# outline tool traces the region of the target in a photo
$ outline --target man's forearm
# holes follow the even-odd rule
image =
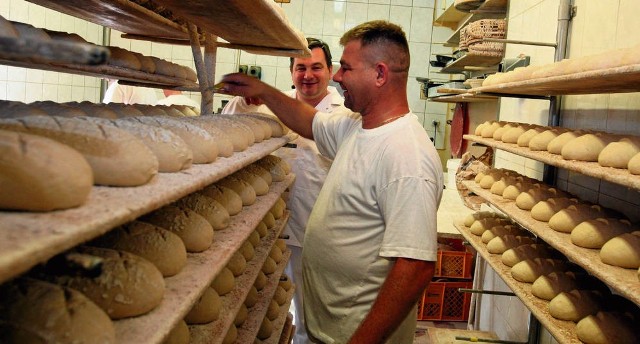
[[[317,110],[309,105],[290,97],[274,88],[266,94],[260,97],[260,98],[279,119],[288,127],[305,138],[313,139],[312,125],[313,119]]]
[[[429,262],[403,258],[398,258],[383,285],[373,306],[350,340],[350,344],[361,344],[384,343],[391,336],[413,308],[434,274],[434,262]]]

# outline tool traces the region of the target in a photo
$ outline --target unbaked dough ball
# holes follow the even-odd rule
[[[534,296],[549,301],[551,300],[559,294],[563,292],[569,292],[577,288],[578,284],[573,274],[568,272],[554,272],[539,277],[533,282],[531,291]]]
[[[603,216],[602,208],[600,206],[586,203],[579,203],[581,204],[571,205],[566,208],[559,211],[550,218],[548,223],[550,228],[556,231],[565,233],[569,233],[579,224],[584,221],[597,218]]]
[[[542,244],[524,244],[514,247],[510,248],[503,252],[501,258],[502,263],[508,266],[512,267],[516,264],[524,260],[538,258],[547,258],[551,256],[551,251],[546,245]]]
[[[481,136],[482,132],[482,130],[486,127],[490,126],[491,124],[495,122],[496,121],[486,121],[478,125],[474,131],[474,135],[479,136]]]
[[[502,254],[507,250],[511,248],[519,246],[525,244],[531,244],[534,242],[532,238],[527,236],[505,235],[501,237],[499,236],[492,239],[487,243],[487,252],[494,254]]]
[[[193,306],[191,310],[187,314],[184,319],[189,324],[204,324],[209,323],[218,319],[222,308],[222,300],[218,294],[213,288],[209,287],[203,293]]]
[[[483,218],[478,220],[477,220],[471,225],[470,230],[472,234],[480,236],[487,230],[495,226],[509,224],[510,220],[502,218]]]
[[[282,252],[285,252],[287,247],[286,241],[283,239],[277,238],[279,239],[276,239],[275,245],[280,248]]]
[[[640,146],[637,139],[633,140],[629,138],[624,138],[619,141],[609,143],[600,153],[597,160],[600,165],[606,167],[610,167],[624,169],[628,167],[629,162],[636,154],[640,153]]]
[[[627,220],[623,220],[612,218],[596,218],[598,219],[587,220],[579,224],[572,230],[570,238],[573,244],[581,247],[595,249],[600,249],[606,242],[614,237],[632,230],[631,223]]]
[[[538,278],[543,275],[546,275],[556,271],[566,271],[566,263],[563,261],[555,259],[537,258],[523,260],[514,265],[511,270],[511,275],[515,280],[526,283],[533,283]]]
[[[265,317],[262,321],[262,322],[258,331],[257,337],[262,340],[264,340],[270,337],[273,332],[273,327],[272,323],[269,319]]]
[[[276,263],[277,264],[281,262],[283,258],[283,253],[280,249],[279,247],[274,245],[271,250],[269,254],[269,258],[270,256]]]
[[[259,271],[255,281],[254,284],[255,288],[259,291],[263,289],[266,285],[268,281],[268,280],[264,272],[260,271]]]
[[[533,151],[547,151],[549,143],[554,139],[564,132],[566,132],[566,130],[559,128],[551,128],[553,129],[548,129],[532,137],[529,142],[528,147]]]
[[[532,188],[525,192],[520,193],[516,198],[515,202],[517,207],[524,210],[530,210],[539,202],[550,198],[562,196],[562,192],[554,188],[548,188],[543,186],[536,188]]]
[[[495,195],[502,196],[505,189],[510,185],[516,184],[519,180],[523,180],[517,176],[513,176],[509,175],[510,176],[504,176],[502,177],[497,181],[492,184],[490,188],[490,192]]]
[[[184,320],[180,320],[177,325],[173,328],[164,341],[163,344],[189,344],[190,340],[190,331],[185,321]]]
[[[266,223],[265,225],[264,221],[261,221],[256,227],[255,231],[259,233],[260,238],[264,238],[268,233],[268,229]]]
[[[640,153],[638,153],[631,158],[627,166],[629,173],[636,175],[640,175]]]
[[[234,320],[234,325],[237,327],[241,327],[248,317],[248,310],[247,306],[243,303],[242,302]]]
[[[264,264],[262,268],[262,272],[263,272],[267,275],[274,273],[277,267],[277,263],[270,257],[267,257]]]
[[[506,123],[505,125],[495,130],[492,137],[494,140],[501,141],[504,134],[504,133],[510,129],[517,127],[517,123]]]
[[[276,221],[272,213],[268,212],[264,215],[262,221],[266,226],[269,230],[270,229],[276,226]]]
[[[493,123],[484,126],[481,131],[480,135],[484,138],[489,138],[493,137],[494,132],[501,127],[504,123],[497,122],[493,122]]]
[[[527,191],[532,188],[535,184],[528,180],[524,180],[514,183],[516,184],[509,185],[505,188],[502,194],[502,197],[508,200],[513,200],[515,201],[520,194]]]
[[[258,247],[260,245],[261,239],[259,234],[255,229],[249,236],[248,240],[254,248]]]
[[[259,299],[259,295],[256,287],[255,286],[251,286],[245,300],[244,304],[249,308],[253,307],[258,301]]]
[[[531,217],[538,221],[547,222],[549,221],[551,217],[561,210],[571,205],[578,204],[578,200],[574,198],[562,197],[555,198],[550,198],[546,200],[538,202],[531,210]]]
[[[212,283],[211,287],[212,286],[220,296],[225,295],[231,291],[235,288],[235,277],[231,271],[231,270],[226,267],[224,267],[218,274]]]
[[[240,276],[246,270],[247,264],[246,260],[242,254],[238,251],[236,251],[230,258],[229,262],[227,263],[227,267],[233,274],[236,277]]]
[[[500,217],[500,215],[494,212],[486,211],[480,211],[482,212],[478,212],[470,214],[465,217],[464,222],[463,221],[464,226],[469,227],[477,220],[484,218],[493,217]]]
[[[507,143],[511,143],[516,144],[518,140],[518,138],[528,130],[532,127],[530,125],[522,124],[521,124],[516,127],[508,130],[502,135],[502,142]]]
[[[592,162],[596,162],[600,153],[613,139],[613,138],[607,135],[591,134],[586,134],[569,141],[565,144],[561,151],[562,157],[567,160],[572,160]]]
[[[516,142],[519,147],[528,147],[531,140],[536,136],[541,133],[546,131],[549,128],[545,127],[535,127],[528,130],[518,137],[517,142]]]
[[[222,344],[231,344],[236,342],[237,340],[238,335],[238,331],[235,325],[231,324],[228,329],[222,342]]]
[[[507,235],[521,235],[525,233],[516,225],[498,225],[484,231],[481,236],[481,241],[486,244],[495,237]]]
[[[274,300],[271,300],[267,310],[266,316],[269,320],[274,321],[277,319],[280,313],[280,307],[278,303]]]
[[[640,267],[640,231],[635,231],[632,233],[625,233],[615,237],[606,242],[602,247],[600,251],[600,258],[604,263],[624,268],[635,269]]]
[[[240,252],[247,262],[248,262],[253,259],[255,255],[255,251],[254,247],[251,242],[247,240],[243,243],[239,249]]]
[[[286,290],[280,286],[278,285],[275,292],[274,299],[278,304],[279,305],[283,305],[287,302],[287,298],[288,298]]]
[[[570,141],[578,137],[585,132],[579,131],[568,131],[559,135],[555,138],[550,141],[547,146],[547,152],[554,154],[560,154],[564,146]]]
[[[588,290],[576,290],[578,289],[567,292],[562,292],[552,299],[549,303],[549,312],[551,316],[557,319],[577,322],[588,315],[595,314],[601,306],[600,303],[600,295],[594,291]]]
[[[575,329],[578,339],[587,344],[608,344],[612,343],[621,344],[635,344],[640,342],[640,336],[638,335],[637,320],[632,318],[628,314],[624,314],[620,312],[612,312],[598,311],[595,315],[591,314],[581,319],[577,324]]]

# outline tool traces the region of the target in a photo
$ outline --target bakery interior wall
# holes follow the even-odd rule
[[[603,1],[573,0],[572,4],[577,7],[577,12],[570,25],[567,58],[587,56],[619,48],[631,47],[640,44],[640,37],[636,34],[640,29],[640,24],[635,14],[640,13],[640,2],[633,0],[609,0]],[[622,93],[567,96],[562,97],[561,114],[561,125],[573,129],[589,129],[619,134],[639,135],[640,131],[640,93]],[[583,199],[619,210],[634,221],[640,220],[640,198],[638,192],[608,182],[560,169],[558,169],[557,186]],[[555,42],[559,0],[511,0],[508,11],[508,39],[532,41]],[[482,330],[493,330],[502,340],[527,341],[529,312],[517,297],[483,295],[478,303],[475,316],[476,325]],[[500,120],[547,125],[549,101],[541,100],[528,100],[513,98],[501,98],[498,111]],[[531,177],[542,179],[543,167],[541,163],[498,150],[494,166],[511,169]],[[506,57],[514,57],[521,53],[531,56],[531,65],[537,65],[553,62],[553,48],[508,44],[505,53]],[[488,290],[510,291],[503,281],[486,264],[478,267],[485,272],[477,287]],[[548,332],[542,331],[539,344],[557,343]],[[490,112],[476,111],[472,117],[496,119]]]
[[[440,150],[444,166],[447,158],[445,139],[447,104],[433,103],[420,99],[420,86],[414,77],[428,77],[443,78],[442,74],[430,74],[429,59],[433,53],[451,53],[450,49],[432,43],[445,41],[451,32],[447,29],[432,28],[435,0],[357,0],[339,1],[317,0],[293,0],[289,3],[280,4],[291,23],[305,34],[325,40],[331,47],[335,71],[337,71],[342,50],[338,42],[343,32],[362,22],[374,19],[385,19],[400,24],[408,35],[412,57],[409,84],[409,97],[411,110],[418,116],[431,137],[436,137],[436,146]],[[23,101],[50,100],[60,102],[87,100],[100,103],[100,78],[6,66],[0,66],[0,99]],[[10,20],[24,22],[47,29],[77,33],[92,43],[103,44],[102,27],[22,0],[1,0],[0,5],[0,15]],[[239,65],[255,65],[262,67],[262,80],[284,90],[292,88],[288,58],[253,54],[237,50],[217,49],[216,80],[223,74],[237,71]],[[151,55],[194,68],[193,58],[189,47],[125,39],[120,37],[120,33],[112,29],[109,44],[147,55]],[[214,99],[214,111],[220,108],[226,96],[216,95]],[[200,94],[187,92],[184,93],[200,103]],[[164,96],[158,88],[157,93],[159,99]],[[437,132],[433,125],[434,121],[438,122]]]

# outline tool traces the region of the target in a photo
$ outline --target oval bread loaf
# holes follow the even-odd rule
[[[225,295],[231,291],[235,288],[235,277],[229,268],[225,267],[218,273],[211,285],[221,297],[222,296]]]
[[[597,205],[584,203],[580,203],[575,205],[571,205],[566,208],[559,211],[550,218],[548,223],[550,228],[556,231],[567,233],[570,233],[576,226],[584,221],[597,218],[603,216],[602,209]]]
[[[220,185],[212,184],[197,192],[214,199],[222,205],[228,212],[232,216],[237,214],[242,211],[243,204],[242,199],[238,193],[231,189],[227,187]]]
[[[576,334],[579,340],[588,344],[607,344],[611,343],[622,344],[635,344],[640,342],[640,337],[637,330],[637,320],[624,313],[613,311],[614,312],[598,311],[595,315],[593,314],[587,316],[578,321],[575,328]]]
[[[463,222],[466,227],[470,227],[475,221],[483,218],[492,217],[499,217],[499,214],[495,213],[496,212],[484,211],[479,211],[481,212],[476,212],[468,215],[465,217],[464,222]]]
[[[503,254],[507,250],[511,248],[526,244],[531,244],[534,242],[533,239],[527,236],[520,236],[507,234],[503,236],[498,236],[490,240],[487,244],[487,252],[494,254]]]
[[[237,193],[241,198],[244,206],[248,206],[254,204],[257,196],[255,191],[251,185],[245,181],[239,178],[232,176],[228,176],[215,183],[217,184],[231,189]]]
[[[48,211],[58,209],[65,209],[80,206],[85,202],[92,188],[93,178],[91,167],[84,157],[76,150],[68,146],[45,137],[22,133],[0,130],[0,191],[0,208],[5,209],[36,211]]]
[[[549,274],[552,272],[566,271],[566,263],[560,260],[555,259],[537,258],[527,259],[517,263],[511,269],[511,276],[518,281],[528,283],[532,283],[541,276]]]
[[[214,199],[198,193],[193,193],[181,199],[174,203],[176,206],[189,209],[199,214],[209,222],[214,230],[220,230],[228,227],[230,220],[230,216],[227,210],[218,202]]]
[[[516,199],[516,206],[521,209],[526,210],[530,210],[539,202],[550,198],[562,196],[562,192],[554,188],[540,187],[530,189],[526,192],[520,193]]]
[[[484,231],[481,236],[481,241],[486,244],[495,237],[507,235],[521,235],[525,234],[520,228],[514,225],[498,225]]]
[[[218,151],[218,155],[222,157],[229,157],[233,155],[235,147],[233,141],[237,139],[226,133],[217,126],[214,122],[201,118],[201,116],[197,116],[195,117],[185,117],[181,118],[181,120],[199,127],[203,129],[213,137],[217,145]]]
[[[549,143],[554,139],[561,134],[567,130],[563,129],[557,128],[553,128],[544,131],[532,137],[529,142],[528,147],[533,151],[547,151]]]
[[[232,177],[233,176],[243,180],[251,185],[256,194],[256,196],[260,196],[265,195],[269,192],[269,186],[263,178],[258,175],[243,169],[233,173]]]
[[[631,158],[628,164],[627,168],[630,174],[639,175],[640,173],[640,153],[638,153]]]
[[[529,147],[529,145],[532,139],[536,136],[546,131],[548,127],[535,127],[528,130],[518,137],[517,142],[516,142],[518,146],[523,147]]]
[[[12,326],[6,327],[2,336],[12,338],[12,332],[22,332],[22,339],[25,332],[30,334],[35,338],[44,340],[44,343],[76,343],[80,344],[99,343],[116,343],[114,325],[105,312],[78,291],[46,282],[29,279],[20,279],[0,285],[0,323],[11,324]]]
[[[184,320],[181,320],[171,331],[166,338],[163,344],[189,344],[190,340],[190,332],[189,328]]]
[[[271,137],[280,137],[284,135],[289,129],[284,126],[275,116],[269,118],[267,114],[254,113],[250,113],[246,114],[242,114],[241,116],[245,116],[254,118],[259,121],[263,122],[270,126],[271,130]]]
[[[628,138],[624,138],[619,141],[609,143],[600,153],[597,160],[600,165],[606,167],[610,167],[624,169],[628,167],[629,162],[636,154],[640,153],[640,146],[637,139],[632,140]]]
[[[524,244],[514,247],[510,248],[503,252],[501,258],[502,263],[508,266],[512,267],[516,264],[524,260],[538,258],[546,258],[551,256],[550,251],[546,245],[538,244]]]
[[[567,160],[572,160],[592,162],[597,162],[600,152],[614,139],[605,135],[585,134],[567,142],[562,149],[561,152],[562,157]]]
[[[600,251],[600,258],[604,263],[615,266],[632,269],[640,268],[640,231],[635,231],[632,233],[625,233],[615,237],[606,242],[602,247]]]
[[[570,141],[580,136],[585,132],[582,131],[568,131],[559,135],[555,138],[550,141],[547,146],[547,152],[554,154],[560,154],[564,146]]]
[[[164,277],[172,276],[178,273],[186,264],[186,249],[180,238],[176,235],[166,230],[151,224],[138,221],[133,221],[110,231],[106,234],[93,241],[91,245],[125,251],[138,255],[148,260],[158,268]]]
[[[91,257],[98,257],[102,262],[99,274],[95,275],[93,271],[81,269],[57,268],[52,263],[46,266],[43,274],[39,276],[51,282],[80,291],[108,314],[113,320],[145,314],[159,305],[163,298],[165,285],[162,274],[152,263],[141,257],[127,252],[97,247],[82,246],[76,248],[73,252]]]
[[[573,198],[563,197],[558,197],[556,198],[550,198],[546,200],[539,202],[531,208],[531,217],[539,221],[545,222],[549,221],[551,217],[561,210],[571,205],[574,205],[578,203],[577,199]]]
[[[234,151],[237,152],[243,151],[255,143],[255,137],[252,130],[241,122],[233,120],[233,118],[218,116],[220,115],[207,115],[205,116],[200,116],[201,120],[205,120],[215,124],[219,129],[228,134],[234,147]]]
[[[187,314],[184,319],[187,324],[204,324],[209,323],[218,319],[220,315],[222,307],[222,300],[216,291],[212,288],[208,286],[203,293],[193,306],[191,310]]]
[[[147,183],[158,171],[158,160],[148,147],[138,139],[125,131],[112,126],[97,124],[73,118],[67,118],[51,116],[30,116],[21,118],[0,120],[0,129],[27,133],[47,137],[72,147],[82,154],[92,168],[95,183],[100,185],[121,186],[137,186]]]
[[[589,315],[594,314],[600,309],[600,297],[598,293],[590,290],[582,290],[576,289],[569,292],[562,292],[552,299],[549,303],[549,314],[553,317],[557,319],[576,322]]]
[[[533,282],[531,290],[533,295],[539,298],[550,301],[559,294],[563,292],[570,292],[578,287],[578,283],[572,274],[564,272],[554,272],[539,277]]]
[[[627,220],[622,220],[614,218],[596,218],[598,219],[587,220],[577,225],[572,231],[570,237],[573,244],[581,247],[595,249],[600,249],[606,242],[614,237],[632,230],[631,223]]]
[[[187,252],[201,252],[209,248],[214,239],[214,232],[213,228],[207,220],[196,212],[189,209],[168,205],[144,216],[140,220],[157,226],[167,230],[177,235],[184,243]]]

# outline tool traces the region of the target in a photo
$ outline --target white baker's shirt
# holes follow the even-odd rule
[[[290,217],[283,234],[290,236],[286,243],[293,246],[302,247],[306,225],[311,211],[331,165],[331,160],[320,154],[314,141],[299,136],[290,144],[295,144],[296,148],[282,147],[273,154],[284,159],[291,165],[292,171],[297,177],[290,191],[286,207],[290,210]],[[271,110],[265,105],[256,106],[247,104],[243,97],[233,97],[221,112],[225,114],[257,112],[275,116]],[[343,106],[344,101],[334,86],[328,86],[329,94],[315,107],[319,112],[332,113],[339,111],[349,111]],[[292,98],[296,98],[296,90],[283,92]]]
[[[136,104],[156,105],[158,99],[154,89],[149,88],[125,85],[121,85],[116,81],[111,83],[106,91],[102,102],[106,104],[113,102],[113,103]]]
[[[182,94],[175,94],[164,98],[157,101],[156,105],[162,105],[166,106],[175,105],[184,105],[188,106],[193,107],[199,110],[201,106],[197,102],[190,98]]]

